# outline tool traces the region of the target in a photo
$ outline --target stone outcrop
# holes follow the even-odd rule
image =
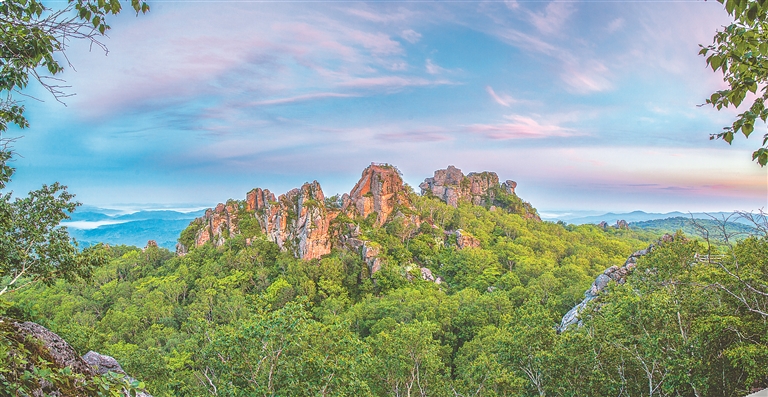
[[[124,375],[129,382],[135,381],[136,379],[126,374],[125,372],[117,360],[110,356],[105,355],[92,351],[88,351],[82,358],[97,374],[101,375],[108,372],[112,372]],[[152,397],[149,393],[139,391],[135,395],[135,397]]]
[[[311,259],[318,258],[331,252],[331,243],[329,231],[330,222],[338,214],[327,210],[325,206],[325,198],[321,186],[316,180],[311,183],[306,183],[299,189],[293,189],[275,199],[274,195],[267,190],[255,189],[248,193],[246,200],[246,209],[255,213],[261,227],[269,240],[275,242],[280,248],[293,252],[298,258]]]
[[[574,324],[581,324],[580,314],[590,301],[597,299],[599,295],[612,280],[619,284],[623,284],[626,280],[627,275],[630,274],[636,265],[637,259],[649,253],[656,247],[675,240],[673,236],[666,234],[654,244],[651,244],[645,249],[634,252],[630,255],[622,266],[612,266],[605,270],[602,274],[598,275],[592,285],[585,293],[585,298],[564,315],[558,328],[558,332],[563,332],[570,326]]]
[[[318,182],[307,183],[278,197],[267,189],[256,188],[247,193],[244,202],[230,201],[205,211],[205,215],[191,223],[194,229],[194,244],[190,233],[185,243],[200,246],[209,242],[219,247],[231,236],[248,232],[239,230],[239,217],[254,216],[262,233],[283,250],[291,252],[298,258],[315,259],[330,253],[333,247],[346,247],[358,251],[372,273],[381,268],[378,249],[361,240],[359,228],[354,221],[346,225],[332,222],[340,215],[344,215],[338,219],[360,219],[375,216],[374,225],[381,226],[393,219],[402,219],[407,226],[419,226],[422,222],[413,212],[414,208],[410,198],[410,189],[405,185],[399,172],[393,165],[373,163],[363,171],[360,179],[349,193],[327,201]],[[497,194],[515,195],[512,201],[522,209],[522,214],[531,214],[538,219],[530,205],[519,200],[515,194],[516,182],[509,181],[499,184],[498,176],[492,172],[472,173],[466,176],[457,168],[451,166],[446,169],[436,171],[434,178],[428,178],[421,186],[456,207],[461,199],[479,205],[493,204]],[[456,236],[459,249],[479,246],[479,240],[458,231]],[[185,255],[188,249],[180,242],[177,248],[177,255]],[[255,235],[245,236],[246,244],[250,244]],[[253,231],[253,221],[246,229]]]
[[[331,222],[342,212],[351,218],[364,217],[376,213],[376,225],[380,226],[393,216],[399,214],[398,208],[413,208],[407,190],[397,169],[393,166],[372,164],[364,170],[360,179],[349,194],[345,194],[336,202],[326,205],[326,200],[319,182],[305,183],[300,189],[294,189],[278,197],[266,189],[256,188],[247,193],[244,204],[244,211],[255,216],[267,239],[276,243],[281,249],[289,251],[299,258],[314,259],[330,253],[333,239],[342,240],[353,236],[331,236],[330,229]],[[200,227],[195,236],[195,247],[210,242],[219,247],[229,236],[239,234],[237,217],[242,216],[238,203],[231,201],[226,204],[219,204],[216,208],[207,210],[204,216],[195,221]],[[376,256],[375,249],[367,249],[360,252],[373,270],[380,268],[380,261]],[[176,248],[180,255],[186,253],[185,247]],[[248,242],[253,236],[245,236]]]
[[[204,216],[201,219],[203,223],[202,227],[197,233],[195,237],[195,246],[200,246],[211,240],[217,246],[221,246],[224,242],[226,238],[237,233],[237,202],[231,201],[226,204],[220,203],[213,209],[207,209]]]
[[[114,358],[93,352],[89,352],[82,357],[63,339],[43,326],[33,322],[21,322],[5,317],[0,317],[0,329],[4,337],[9,338],[19,345],[24,346],[30,355],[29,359],[31,363],[40,360],[47,362],[58,368],[70,368],[73,374],[78,374],[90,378],[111,371],[125,375],[131,381],[136,380],[127,375],[118,362]],[[69,394],[56,389],[52,384],[43,380],[40,385],[40,389],[31,391],[33,396],[68,396]],[[139,391],[135,397],[153,397],[148,393]]]
[[[465,176],[461,170],[451,165],[446,169],[436,170],[432,178],[426,178],[424,182],[419,185],[422,195],[430,194],[444,201],[449,205],[457,208],[459,201],[467,201],[475,205],[492,205],[496,194],[494,188],[501,187],[507,194],[515,194],[516,182],[509,180],[500,185],[497,173],[491,172],[471,173]]]
[[[510,180],[500,183],[497,173],[487,171],[478,173],[473,172],[465,176],[461,170],[451,165],[444,169],[435,171],[434,176],[426,179],[419,185],[422,195],[430,195],[439,199],[454,207],[458,206],[459,202],[468,202],[472,204],[485,206],[493,210],[501,207],[510,212],[516,213],[528,219],[541,220],[536,211],[529,203],[522,201],[515,192],[517,185],[515,181]]]
[[[398,207],[413,208],[401,176],[395,166],[372,164],[363,171],[361,178],[350,192],[342,196],[342,212],[352,217],[358,216],[365,218],[373,213],[377,213],[376,226],[383,225]]]
[[[176,251],[175,251],[177,256],[181,256],[181,257],[185,256],[188,252],[188,248],[183,244],[181,242],[177,242],[176,247]]]
[[[452,233],[456,236],[457,242],[457,246],[459,249],[474,248],[480,247],[480,241],[476,238],[466,233],[459,229]]]
[[[262,231],[270,241],[274,242],[282,249],[290,251],[298,258],[311,259],[330,253],[331,245],[329,234],[330,221],[338,214],[326,211],[324,194],[318,182],[314,181],[277,197],[268,190],[259,188],[254,189],[247,193],[245,201],[245,211],[256,218]],[[200,246],[211,240],[216,246],[222,245],[226,238],[239,233],[238,224],[239,205],[234,200],[226,204],[220,204],[214,209],[208,209],[205,214],[199,221],[202,225],[195,238],[195,245]],[[249,239],[253,236],[245,236]]]
[[[423,280],[432,282],[439,285],[443,283],[445,281],[439,276],[434,276],[434,275],[430,269],[425,267],[421,267],[420,269],[421,277]]]

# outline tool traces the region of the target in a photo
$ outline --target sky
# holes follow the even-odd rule
[[[9,188],[19,194],[59,180],[85,204],[112,208],[207,207],[231,198],[243,199],[248,190],[260,186],[278,194],[315,179],[327,195],[349,192],[370,162],[394,164],[414,188],[436,170],[453,165],[467,173],[487,170],[518,183],[517,193],[541,211],[711,211],[754,210],[768,207],[768,171],[751,161],[751,153],[760,146],[763,126],[749,139],[737,138],[731,146],[708,138],[733,121],[739,109],[716,111],[700,104],[714,91],[725,87],[721,75],[711,71],[697,51],[730,19],[717,1],[506,1],[149,1],[152,10],[144,16],[126,12],[109,20],[108,52],[73,41],[66,55],[71,64],[62,75],[71,94],[62,105],[35,86],[25,93],[41,100],[24,99],[31,128],[9,132],[22,138],[15,142],[17,172]]]

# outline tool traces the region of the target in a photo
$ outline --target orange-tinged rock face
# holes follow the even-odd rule
[[[367,217],[373,213],[377,213],[377,225],[382,225],[390,216],[397,205],[413,208],[401,177],[395,167],[372,164],[363,171],[361,178],[347,197],[345,194],[342,211],[351,216]]]

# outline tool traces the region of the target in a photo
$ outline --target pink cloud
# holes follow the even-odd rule
[[[425,66],[427,73],[435,75],[435,74],[439,74],[444,72],[447,71],[443,68],[433,63],[431,59],[427,59],[426,62]]]
[[[552,35],[560,31],[575,9],[574,5],[570,3],[558,2],[553,1],[547,5],[543,13],[531,13],[530,16],[531,22],[542,34]]]
[[[408,30],[403,30],[400,35],[402,38],[409,42],[413,44],[417,42],[421,39],[422,35],[419,33],[411,29],[406,29]]]
[[[610,71],[605,65],[598,61],[589,61],[586,66],[579,66],[571,64],[566,64],[564,70],[561,75],[562,80],[567,84],[571,92],[579,94],[588,94],[594,92],[601,92],[613,89],[613,85],[608,78]]]
[[[352,78],[339,84],[341,86],[355,88],[375,88],[379,87],[386,88],[401,88],[411,86],[423,86],[438,85],[453,84],[449,81],[445,80],[430,80],[422,78],[412,77],[390,76],[382,76],[378,77],[364,77]]]
[[[351,38],[354,43],[361,45],[370,51],[374,55],[385,55],[402,54],[403,52],[399,42],[392,40],[388,35],[381,33],[370,33],[357,30],[346,30],[347,37]]]
[[[491,86],[486,86],[486,92],[499,104],[506,107],[510,107],[511,104],[517,101],[510,96],[505,94],[500,96],[495,92]]]
[[[337,98],[356,97],[360,95],[328,92],[318,93],[301,95],[285,98],[257,101],[245,104],[245,106],[262,106],[284,104],[291,103],[308,101],[316,99],[333,98]]]
[[[416,14],[414,11],[403,8],[399,8],[394,12],[388,12],[374,11],[357,8],[349,8],[344,10],[344,12],[369,21],[381,23],[386,23],[399,22],[413,18]]]
[[[489,139],[496,140],[525,139],[529,139],[555,137],[567,137],[581,135],[571,129],[549,124],[541,124],[532,118],[518,115],[514,115],[505,117],[513,122],[509,123],[497,124],[474,124],[465,127],[468,132],[482,135]]]

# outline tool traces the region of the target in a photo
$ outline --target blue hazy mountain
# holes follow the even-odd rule
[[[61,224],[68,228],[69,234],[83,246],[88,246],[100,243],[106,243],[112,245],[133,245],[139,247],[144,247],[148,240],[155,240],[159,246],[173,250],[181,231],[194,219],[203,215],[205,210],[186,212],[168,210],[146,211],[140,211],[126,214],[109,210],[103,210],[93,207],[88,207],[86,211],[77,211],[71,214],[71,219]]]
[[[701,212],[693,213],[686,213],[677,211],[666,213],[649,213],[642,211],[634,211],[625,213],[607,213],[600,215],[594,215],[571,218],[567,216],[557,217],[552,218],[552,220],[561,220],[567,223],[579,225],[588,223],[597,224],[604,221],[611,225],[615,224],[619,220],[624,220],[628,222],[641,222],[672,218],[679,218],[713,220],[713,219],[721,220],[730,216],[729,221],[743,223],[749,223],[741,219],[731,216],[733,212],[717,212],[705,213]]]

